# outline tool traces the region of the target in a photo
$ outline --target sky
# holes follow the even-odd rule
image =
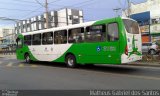
[[[84,15],[84,19],[87,23],[87,21],[97,20],[105,18],[109,18],[117,16],[117,14],[112,10],[116,8],[120,8],[124,9],[127,8],[127,0],[48,0],[49,6],[49,10],[56,10],[67,7],[70,8],[74,8],[78,9],[83,10]],[[13,19],[25,19],[38,15],[43,14],[41,13],[45,12],[45,8],[41,5],[44,5],[45,1],[45,0],[7,0],[1,0],[0,3],[0,17],[5,17]],[[9,25],[13,26],[15,22],[13,21],[8,21],[0,20],[0,26],[5,26]],[[131,0],[131,2],[135,3],[135,4],[147,1],[145,0]],[[120,15],[121,13],[122,12],[117,13]],[[39,3],[36,2],[38,1]]]

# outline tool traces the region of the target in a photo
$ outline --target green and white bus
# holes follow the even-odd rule
[[[137,22],[131,19],[127,18],[118,17],[116,18],[106,19],[95,21],[78,24],[67,26],[48,29],[31,32],[28,32],[19,34],[16,40],[17,44],[17,49],[16,51],[17,59],[21,60],[25,60],[28,64],[32,61],[40,61],[55,62],[59,62],[66,63],[68,67],[74,67],[78,64],[120,64],[132,62],[143,59],[142,58],[141,43],[141,35],[139,27]]]

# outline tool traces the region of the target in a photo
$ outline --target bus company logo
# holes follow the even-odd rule
[[[97,48],[97,52],[100,52],[102,48],[100,47],[102,46],[97,46],[96,50]]]

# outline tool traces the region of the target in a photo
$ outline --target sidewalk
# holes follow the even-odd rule
[[[134,62],[132,63],[128,63],[135,66],[147,66],[156,67],[160,67],[160,56],[156,55],[144,55],[143,58],[143,60]]]
[[[143,66],[156,67],[160,67],[160,61],[138,61],[134,62],[126,64],[124,65],[128,65],[137,66]]]

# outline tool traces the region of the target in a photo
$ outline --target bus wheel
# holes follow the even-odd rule
[[[74,55],[70,54],[66,56],[66,62],[67,66],[71,68],[75,68],[76,66],[76,59]]]
[[[29,54],[26,54],[25,57],[25,62],[27,63],[31,63],[31,60]]]

